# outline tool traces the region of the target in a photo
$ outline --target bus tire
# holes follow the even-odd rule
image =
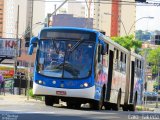
[[[112,106],[113,110],[117,111],[120,110],[121,97],[121,93],[120,92],[118,93],[117,104],[113,104],[113,108]]]
[[[128,111],[129,109],[128,110],[128,105],[123,105],[122,107],[123,111]]]
[[[54,102],[54,100],[53,96],[45,96],[45,105],[49,106],[53,106]]]
[[[81,105],[81,103],[68,102],[66,102],[67,104],[67,108],[72,108],[70,109],[74,108],[72,109],[76,108],[74,109],[80,109]]]
[[[94,101],[91,103],[90,104],[91,109],[98,110],[102,110],[102,108],[104,104],[104,91],[102,89],[101,97],[99,101]]]
[[[112,107],[110,106],[112,106],[111,103],[106,102],[104,103],[105,105],[105,110],[111,110]]]
[[[135,111],[136,110],[137,100],[137,92],[134,97],[134,103],[129,105],[129,107],[128,107],[130,111]]]

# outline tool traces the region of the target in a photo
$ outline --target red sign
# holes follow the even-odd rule
[[[5,47],[8,48],[15,48],[16,46],[16,41],[12,41],[14,40],[10,41],[12,40],[8,40],[4,41],[5,43]]]
[[[5,38],[0,38],[0,56],[14,57],[16,54],[16,50],[18,55],[19,55],[20,49],[20,40],[18,40],[18,43],[16,39],[13,39],[9,38],[11,39]]]
[[[56,94],[59,95],[66,95],[66,91],[56,91]]]

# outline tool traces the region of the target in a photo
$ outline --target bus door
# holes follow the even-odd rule
[[[135,61],[132,61],[131,64],[131,76],[130,89],[130,103],[132,103],[132,99],[133,101],[132,97],[133,99],[133,94],[134,90],[133,92],[134,88],[134,82],[135,68]]]
[[[113,68],[113,64],[114,52],[111,50],[109,50],[109,63],[108,76],[107,90],[107,94],[106,92],[107,96],[106,94],[106,100],[109,101],[110,99],[111,92],[112,80]]]

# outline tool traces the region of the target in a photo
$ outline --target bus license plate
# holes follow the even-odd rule
[[[66,95],[66,91],[56,91],[56,94],[59,95]]]

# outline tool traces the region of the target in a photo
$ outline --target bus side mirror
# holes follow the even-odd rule
[[[30,41],[28,54],[31,55],[32,55],[34,48],[35,44],[37,44],[38,40],[38,38],[36,37],[32,37]]]
[[[28,54],[31,55],[32,55],[34,49],[34,45],[32,43],[29,47],[29,49]]]
[[[33,44],[37,43],[38,42],[38,38],[36,37],[32,37],[30,41],[30,45]]]
[[[100,62],[101,58],[102,46],[103,45],[99,44],[98,49],[98,64]]]

